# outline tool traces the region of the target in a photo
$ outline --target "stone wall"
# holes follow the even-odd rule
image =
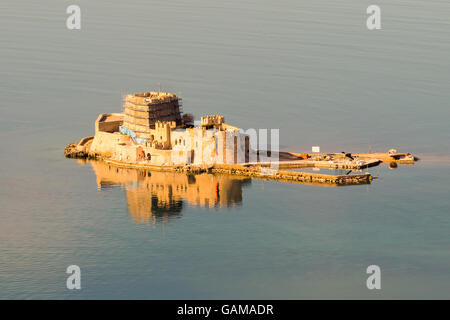
[[[130,137],[119,133],[118,132],[114,133],[105,132],[101,131],[97,131],[90,147],[89,154],[92,156],[98,156],[107,158],[112,156],[115,151],[117,146],[121,144],[125,144],[129,143]]]
[[[104,114],[100,114],[96,120],[95,123],[95,132],[110,132],[110,133],[119,131],[119,126],[122,125],[123,121],[123,114],[119,113],[106,113]]]

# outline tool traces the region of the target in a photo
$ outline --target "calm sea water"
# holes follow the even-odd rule
[[[82,30],[70,31],[65,28],[66,8],[73,1],[1,1],[0,5],[0,97],[0,161],[0,299],[88,298],[332,298],[450,298],[450,127],[450,44],[449,1],[377,1],[382,9],[382,31],[368,31],[365,26],[367,1],[183,1],[75,1],[82,8]],[[424,161],[392,170],[385,166],[370,170],[376,178],[371,185],[335,188],[207,175],[194,177],[119,170],[101,164],[65,159],[62,152],[65,145],[93,133],[93,123],[98,113],[120,111],[122,94],[156,88],[160,82],[162,89],[179,93],[184,99],[184,110],[196,115],[222,113],[230,123],[245,128],[280,128],[282,148],[306,153],[315,144],[325,152],[385,151],[392,147],[418,155]],[[366,289],[366,266],[378,264],[382,271],[382,290],[374,292]],[[75,292],[66,289],[66,266],[78,264],[82,271],[82,290]]]

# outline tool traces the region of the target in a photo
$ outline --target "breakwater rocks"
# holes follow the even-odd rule
[[[70,144],[66,147],[64,151],[66,157],[71,158],[95,158],[95,155],[94,157],[90,157],[89,154],[90,145],[91,145],[94,138],[93,136],[89,136],[82,139],[77,143]]]
[[[368,173],[363,174],[341,175],[329,175],[304,172],[300,172],[277,170],[271,170],[267,168],[263,168],[259,167],[249,168],[241,166],[216,165],[209,170],[214,173],[221,173],[247,176],[261,179],[276,180],[288,182],[310,183],[313,184],[343,185],[370,184],[374,177]]]
[[[65,157],[70,158],[87,158],[88,156],[88,154],[84,149],[78,148],[78,144],[70,144],[64,149]]]
[[[247,167],[240,165],[235,165],[219,164],[207,166],[194,166],[190,165],[186,166],[152,166],[144,164],[129,164],[108,159],[104,162],[121,167],[147,169],[157,171],[173,171],[188,174],[198,174],[207,173],[220,174],[235,175],[267,180],[276,180],[285,182],[314,184],[321,185],[338,186],[351,185],[370,184],[373,178],[369,173],[345,175],[330,175],[304,172],[300,172],[276,170],[271,171],[270,169],[258,167]]]

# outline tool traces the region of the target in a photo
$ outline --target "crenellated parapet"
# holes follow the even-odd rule
[[[205,116],[202,116],[201,119],[201,124],[203,127],[218,126],[222,125],[224,122],[224,116],[222,115],[209,115]]]

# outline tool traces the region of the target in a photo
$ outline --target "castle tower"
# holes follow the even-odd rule
[[[174,93],[158,92],[147,92],[143,93],[129,94],[125,96],[124,103],[124,116],[123,127],[133,131],[138,138],[146,139],[150,139],[152,134],[152,129],[155,129],[155,124],[157,121],[166,122],[173,122],[177,125],[181,124],[182,121],[180,111],[181,100]]]

